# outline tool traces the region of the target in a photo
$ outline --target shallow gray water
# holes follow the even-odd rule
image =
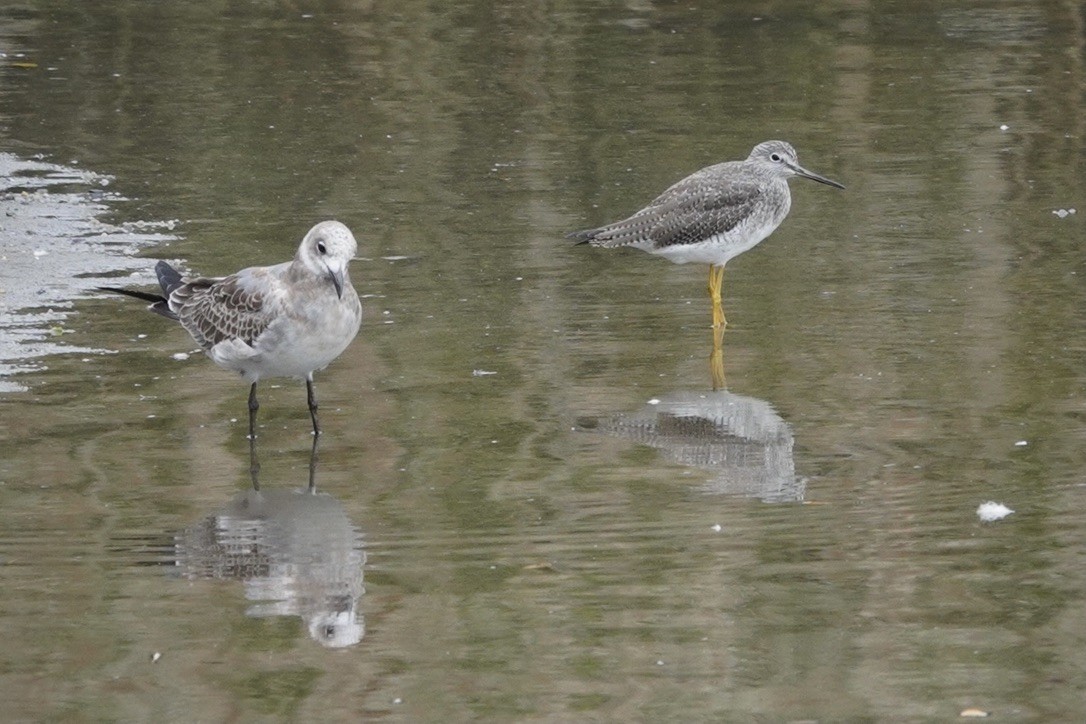
[[[1086,290],[1082,224],[1084,199],[1082,9],[1074,3],[822,3],[802,10],[775,3],[261,3],[257,4],[29,2],[0,8],[0,152],[110,179],[107,196],[78,179],[58,190],[97,205],[94,219],[116,231],[117,258],[70,288],[70,303],[104,275],[142,283],[158,256],[207,275],[288,258],[311,223],[334,216],[354,228],[363,258],[351,267],[366,313],[359,340],[317,380],[325,431],[310,493],[310,439],[303,385],[287,380],[264,386],[260,497],[249,492],[244,384],[200,356],[185,333],[123,298],[80,299],[44,331],[72,352],[38,357],[0,398],[0,709],[8,720],[722,720],[947,720],[974,706],[1005,720],[1074,721],[1086,715],[1086,375]],[[711,391],[706,271],[631,252],[571,247],[563,233],[622,217],[686,174],[771,138],[791,140],[805,166],[847,184],[844,192],[796,179],[791,216],[768,241],[729,264],[724,283],[726,390]],[[1,231],[0,291],[56,282],[13,271],[13,256],[34,253],[8,222]],[[984,524],[976,507],[992,499],[1016,512]]]

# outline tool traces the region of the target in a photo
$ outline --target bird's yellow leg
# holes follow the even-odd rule
[[[726,388],[723,357],[723,343],[724,325],[713,328],[713,345],[710,357],[710,368],[712,384],[712,389],[715,391]]]
[[[725,327],[727,323],[722,306],[721,294],[724,266],[710,266],[709,281],[709,292],[712,304],[713,326],[714,329]]]

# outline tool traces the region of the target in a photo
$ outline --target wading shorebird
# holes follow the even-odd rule
[[[314,435],[321,435],[312,373],[327,366],[345,350],[359,330],[362,312],[359,298],[349,279],[348,266],[357,251],[357,242],[348,227],[337,221],[325,221],[313,226],[303,239],[293,260],[272,266],[247,268],[223,278],[199,278],[186,280],[164,260],[157,263],[156,270],[162,293],[158,294],[111,287],[99,289],[151,302],[149,309],[167,318],[178,321],[218,366],[237,372],[251,384],[248,403],[250,441],[256,437],[257,383],[263,378],[288,377],[304,379]]]
[[[795,149],[785,141],[766,141],[755,146],[746,160],[725,162],[703,168],[672,185],[647,206],[628,218],[599,228],[573,232],[568,237],[593,246],[606,248],[633,247],[681,264],[692,262],[710,264],[709,291],[713,305],[713,328],[724,328],[726,321],[721,304],[721,288],[725,264],[731,259],[752,248],[769,236],[787,216],[791,203],[788,178],[799,176],[842,189],[844,185],[803,168],[798,162]]]

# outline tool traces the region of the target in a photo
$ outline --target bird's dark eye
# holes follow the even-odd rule
[[[326,254],[327,251],[325,243],[322,241],[318,241],[316,247],[320,254]]]
[[[776,162],[780,162],[782,160],[780,155],[776,153],[772,153],[770,157],[772,161]]]

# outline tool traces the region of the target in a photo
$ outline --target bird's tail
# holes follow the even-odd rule
[[[619,222],[619,223],[597,228],[571,232],[565,237],[575,240],[576,245],[587,244],[596,247],[609,249],[635,245],[644,241],[630,232],[627,222]]]
[[[115,287],[96,287],[101,291],[123,295],[149,302],[151,310],[169,319],[178,320],[177,316],[169,307],[169,295],[183,283],[180,273],[164,261],[159,261],[156,267],[156,271],[162,292],[158,294]]]
[[[180,273],[165,261],[159,261],[156,265],[155,270],[164,296],[168,297],[174,290],[183,285],[184,282]]]
[[[574,240],[577,245],[589,243],[593,241],[599,229],[588,229],[584,230],[574,231],[566,234],[566,238]]]

